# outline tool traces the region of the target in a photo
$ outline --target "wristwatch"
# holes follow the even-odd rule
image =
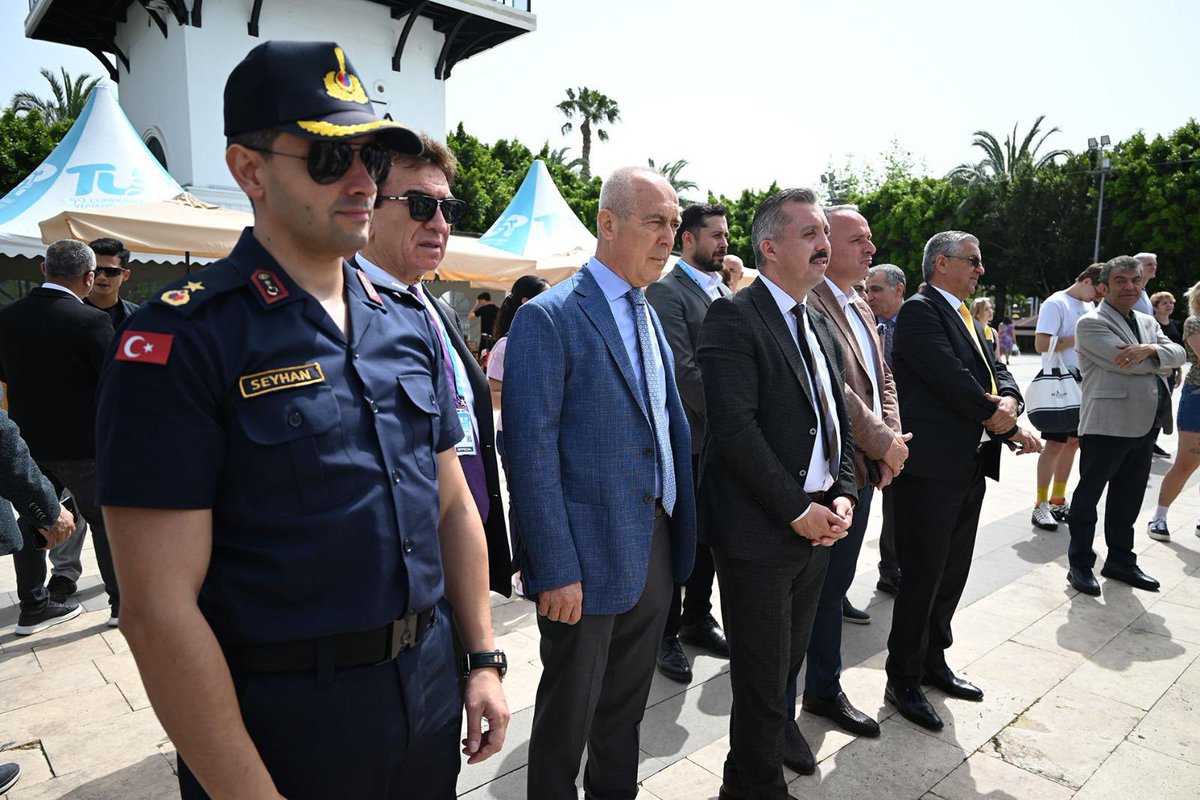
[[[469,676],[472,671],[482,668],[497,668],[501,680],[506,675],[508,663],[504,651],[497,650],[493,651],[470,653],[464,656],[461,662],[461,674],[464,678]]]

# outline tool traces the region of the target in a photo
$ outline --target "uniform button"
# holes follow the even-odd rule
[[[375,400],[368,400],[369,407],[373,413],[378,413],[379,410],[378,405]]]
[[[654,498],[651,494],[647,494],[643,496],[643,501],[649,504],[653,503]]]
[[[817,433],[817,429],[812,427],[809,431],[809,435],[811,435],[815,436]]]
[[[287,421],[290,427],[300,427],[303,423],[303,416],[301,412],[297,411],[292,411],[288,417]]]
[[[397,469],[392,469],[390,475],[391,478],[394,485],[398,485],[401,480],[401,472]]]
[[[436,395],[434,392],[430,392],[429,397],[430,402],[436,405],[437,401]]]
[[[405,539],[403,542],[403,549],[404,553],[408,554],[413,551],[414,547],[413,543],[411,539]]]
[[[357,350],[353,350],[352,353],[352,358],[356,360],[359,358],[359,354]]]

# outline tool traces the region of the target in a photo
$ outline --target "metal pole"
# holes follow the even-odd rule
[[[1099,262],[1101,225],[1103,209],[1105,180],[1107,169],[1102,166],[1101,171],[1099,199],[1097,216],[1093,263]]]

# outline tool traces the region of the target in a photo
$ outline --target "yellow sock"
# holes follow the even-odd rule
[[[1050,487],[1046,486],[1037,486],[1037,503],[1040,504],[1048,501],[1050,491]]]
[[[1056,504],[1061,504],[1065,503],[1065,494],[1067,485],[1065,481],[1053,481],[1051,497],[1050,502]]]

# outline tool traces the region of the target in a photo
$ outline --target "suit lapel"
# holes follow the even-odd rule
[[[950,323],[951,329],[955,331],[961,341],[965,342],[978,364],[983,367],[993,382],[995,377],[993,366],[989,364],[981,351],[987,349],[986,340],[977,320],[970,319],[979,343],[978,348],[964,326],[963,321],[957,312],[950,308],[944,297],[934,287],[928,286],[925,291],[928,298],[941,312]],[[991,386],[984,386],[985,391],[989,391]]]
[[[778,305],[767,286],[757,281],[744,291],[750,292],[750,297],[764,323],[772,335],[801,386],[811,406],[817,408],[811,386],[796,343]]]
[[[608,301],[603,292],[587,268],[578,271],[574,291],[580,298],[580,307],[598,331],[643,414],[650,420],[649,414],[626,349]]]
[[[1133,334],[1125,320],[1120,315],[1115,308],[1105,302],[1101,302],[1100,307],[1100,313],[1104,315],[1110,326],[1116,330],[1118,334],[1126,343],[1133,344],[1138,344],[1139,342],[1134,341]]]
[[[861,351],[851,325],[847,317],[827,283],[823,282],[813,289],[812,294],[820,300],[820,310],[827,320],[832,320],[843,341],[849,344],[849,348],[865,373],[870,376],[871,372],[866,362],[865,355]]]
[[[687,290],[692,292],[699,298],[700,298],[706,307],[711,304],[712,300],[706,292],[684,271],[682,267],[676,264],[671,273]]]

